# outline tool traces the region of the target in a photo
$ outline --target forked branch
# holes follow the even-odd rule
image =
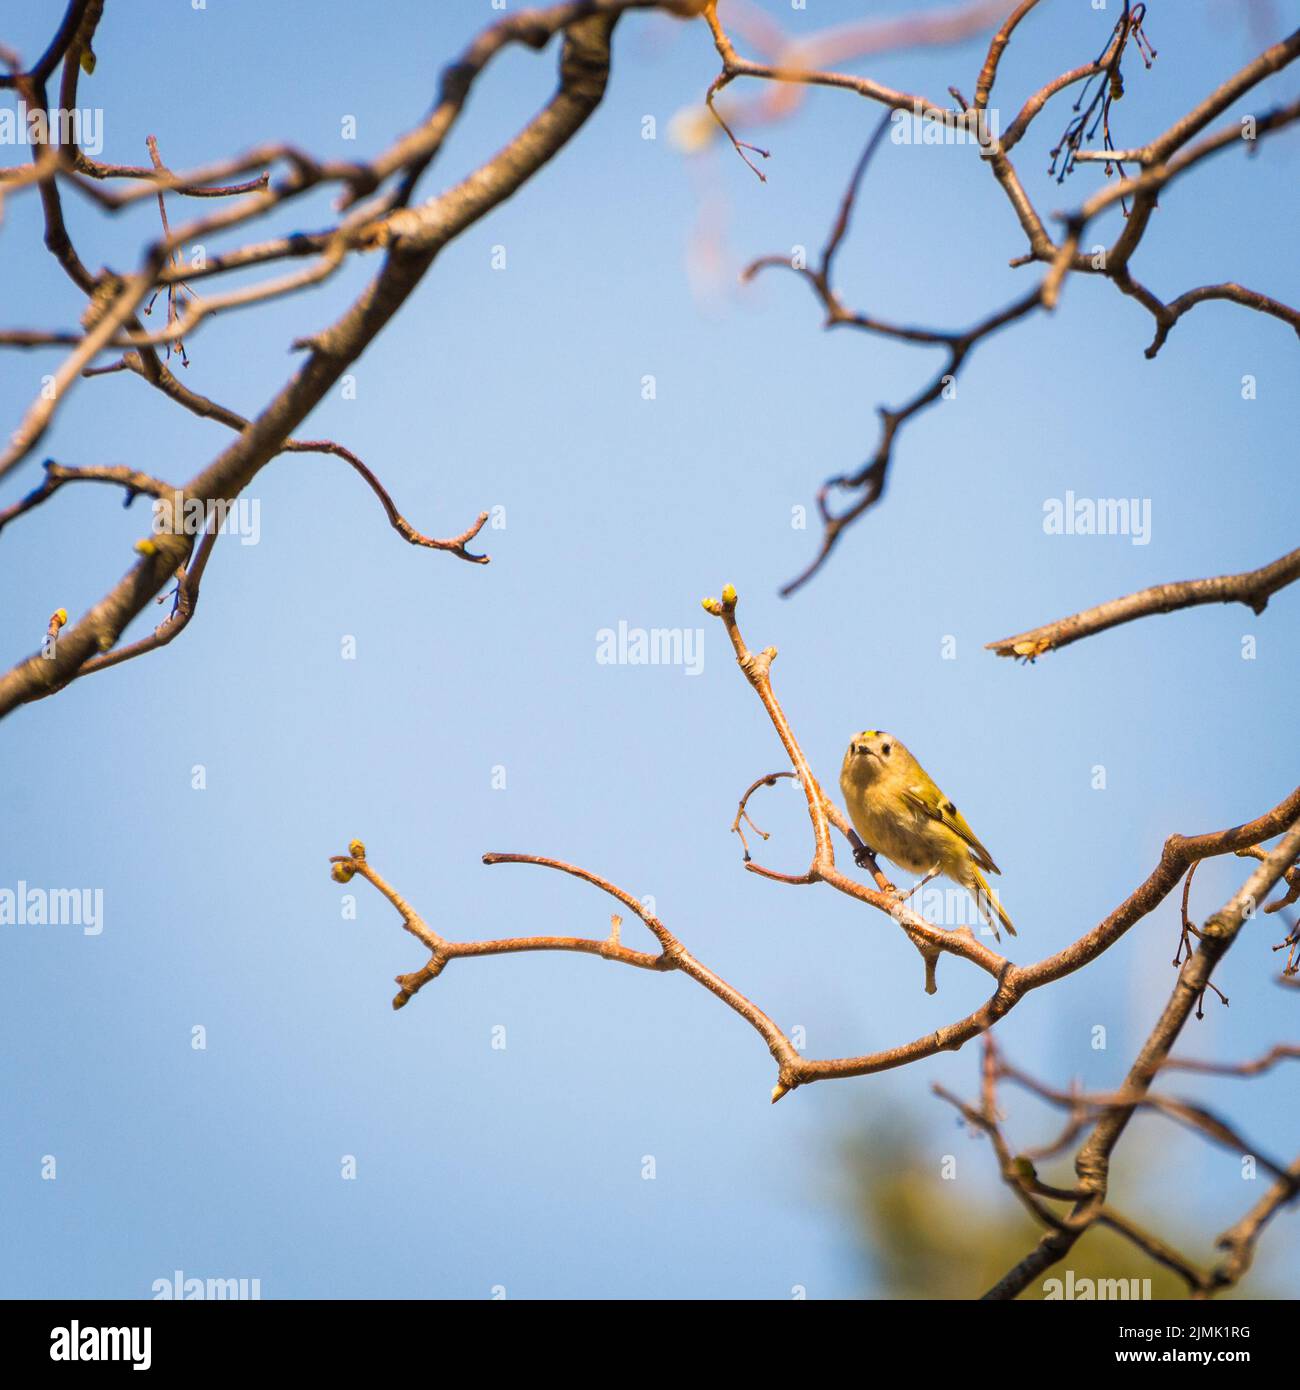
[[[1300,818],[1300,787],[1272,810],[1248,824],[1196,837],[1171,836],[1152,876],[1105,919],[1063,950],[1032,965],[1017,966],[980,940],[969,927],[943,930],[909,907],[895,892],[866,884],[844,873],[836,864],[831,827],[850,833],[846,820],[824,794],[772,686],[771,669],[778,653],[772,646],[755,653],[745,643],[736,619],[737,595],[729,585],[720,598],[705,599],[703,606],[723,623],[744,676],[762,704],[793,770],[758,778],[742,799],[734,826],[739,829],[751,793],[785,775],[796,777],[809,812],[812,858],[803,875],[782,874],[745,859],[747,870],[788,885],[827,884],[895,923],[924,958],[926,991],[936,990],[935,963],[947,953],[991,975],[995,991],[980,1009],[909,1042],[866,1055],[826,1059],[805,1058],[760,1007],[692,955],[675,934],[626,890],[595,873],[565,861],[531,854],[485,854],[486,864],[525,863],[569,874],[600,889],[643,922],[659,944],[659,953],[631,950],[619,938],[551,937],[510,938],[482,943],[453,942],[440,936],[371,867],[359,842],[331,860],[334,878],[345,882],[360,873],[396,906],[405,927],[430,950],[430,960],[417,972],[397,977],[401,989],[393,1005],[400,1008],[453,958],[550,949],[583,952],[648,969],[681,971],[724,1001],[762,1035],[778,1065],[774,1101],[798,1086],[817,1081],[865,1075],[912,1063],[954,1049],[985,1032],[1031,991],[1068,976],[1105,952],[1167,896],[1191,865],[1205,858],[1259,845],[1287,830],[1283,843],[1267,853],[1241,893],[1263,895],[1280,879],[1300,848],[1300,829],[1290,829]],[[1214,920],[1202,929],[1196,969],[1217,946]],[[1246,899],[1239,895],[1225,911],[1234,936]],[[878,882],[884,877],[869,860]]]

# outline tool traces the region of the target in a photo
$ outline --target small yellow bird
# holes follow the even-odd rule
[[[969,891],[999,940],[998,921],[1014,936],[1015,928],[980,871],[1001,872],[962,815],[904,745],[887,732],[872,730],[858,733],[851,740],[842,765],[840,784],[852,822],[865,843],[908,871],[925,875],[917,888],[940,873]]]

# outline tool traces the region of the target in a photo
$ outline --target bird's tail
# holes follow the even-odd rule
[[[978,867],[972,865],[974,895],[977,906],[981,914],[993,929],[996,937],[998,921],[1013,936],[1017,935],[1014,925],[992,889]]]

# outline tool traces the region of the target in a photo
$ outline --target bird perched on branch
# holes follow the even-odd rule
[[[911,872],[925,875],[911,893],[940,873],[972,894],[980,911],[1000,941],[997,928],[999,921],[1014,936],[1015,928],[980,871],[1001,872],[966,820],[905,746],[887,732],[872,730],[858,733],[851,740],[842,765],[840,784],[852,822],[866,845]]]

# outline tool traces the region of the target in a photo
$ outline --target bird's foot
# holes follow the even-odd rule
[[[905,890],[894,890],[897,901],[901,903],[907,901],[923,887],[936,877],[941,871],[940,865],[936,865],[909,889]]]
[[[873,851],[869,847],[858,843],[853,850],[854,863],[861,869],[866,870],[874,875],[880,874],[879,866],[875,862]],[[896,894],[898,890],[886,877],[882,885],[878,884],[883,892]]]

